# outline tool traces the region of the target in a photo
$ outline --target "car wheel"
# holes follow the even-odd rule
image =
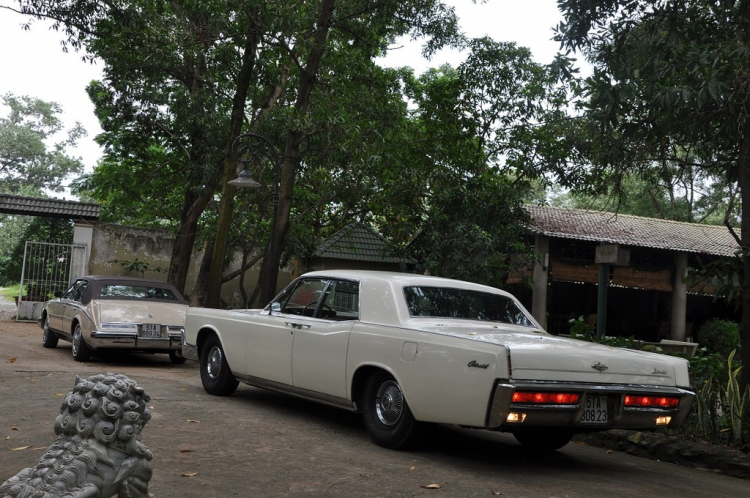
[[[375,443],[381,446],[392,449],[405,449],[416,441],[418,433],[418,423],[414,418],[403,395],[401,387],[391,375],[381,371],[370,376],[364,387],[361,401],[364,420],[367,431]]]
[[[514,432],[513,434],[517,441],[527,448],[540,451],[551,451],[559,449],[568,444],[575,433],[571,430],[562,428],[537,428]]]
[[[216,335],[211,335],[205,342],[201,350],[200,365],[200,371],[202,383],[204,388],[207,393],[220,396],[224,396],[231,395],[237,388],[239,383],[232,373],[226,360],[226,356],[222,347],[220,341]]]
[[[183,364],[186,362],[186,358],[180,353],[176,351],[170,351],[169,354],[170,361],[174,364]]]
[[[87,361],[91,355],[91,350],[85,342],[80,324],[76,324],[73,334],[72,341],[72,353],[75,360],[80,362]]]
[[[43,334],[42,339],[43,347],[48,348],[54,348],[57,346],[59,339],[57,335],[50,329],[49,323],[49,319],[45,316],[45,321],[43,327]]]

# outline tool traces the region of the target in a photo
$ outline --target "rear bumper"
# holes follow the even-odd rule
[[[118,332],[92,331],[90,339],[85,342],[93,349],[135,349],[145,351],[155,350],[156,351],[182,351],[182,338],[180,333],[170,332],[167,337],[157,338],[147,338],[139,337],[136,333]]]
[[[545,382],[500,382],[495,385],[489,406],[486,426],[490,429],[505,431],[519,430],[528,427],[567,427],[579,432],[606,430],[615,428],[641,430],[650,430],[660,428],[676,428],[681,425],[689,413],[695,394],[689,389],[673,387],[630,385],[598,385],[561,382],[557,383]],[[512,402],[513,394],[516,390],[553,391],[562,391],[581,394],[578,404],[563,405],[525,404]],[[581,422],[584,410],[583,401],[588,394],[595,395],[606,395],[609,415],[607,423],[598,424]],[[644,407],[625,407],[624,400],[626,394],[631,395],[680,397],[679,403],[675,408]],[[519,421],[511,422],[508,417],[510,413],[519,414]],[[669,417],[669,421],[665,423],[665,417]],[[656,422],[661,417],[661,423]]]
[[[194,361],[199,361],[199,351],[197,345],[190,344],[187,340],[185,330],[183,329],[181,334],[182,344],[182,354],[186,359]]]

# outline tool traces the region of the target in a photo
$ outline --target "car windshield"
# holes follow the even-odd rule
[[[499,322],[527,326],[534,326],[524,311],[512,299],[502,295],[463,289],[443,287],[415,286],[404,287],[405,297],[411,317],[434,317]]]
[[[100,292],[100,297],[105,298],[125,298],[148,299],[154,299],[174,301],[180,301],[171,289],[152,286],[140,285],[106,284],[108,285],[102,285]]]

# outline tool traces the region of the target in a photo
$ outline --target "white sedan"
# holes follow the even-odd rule
[[[647,430],[678,427],[687,416],[695,394],[686,359],[599,345],[547,334],[512,295],[495,288],[455,280],[408,274],[338,270],[307,273],[293,282],[263,310],[227,310],[188,308],[183,341],[183,356],[200,362],[200,374],[205,391],[215,395],[232,395],[240,381],[255,386],[275,390],[362,413],[370,436],[377,444],[391,448],[404,448],[414,442],[424,421],[511,432],[521,444],[540,449],[557,449],[567,444],[575,433],[620,428]]]
[[[111,350],[151,353],[167,353],[173,363],[184,363],[186,359],[182,355],[182,331],[188,304],[182,295],[170,284],[146,279],[111,276],[86,276],[78,279],[63,293],[56,298],[45,303],[40,319],[40,324],[43,330],[42,341],[44,348],[55,348],[60,338],[72,342],[72,353],[75,361],[86,361],[97,350]]]

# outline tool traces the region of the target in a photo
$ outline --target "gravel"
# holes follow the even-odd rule
[[[8,300],[4,295],[0,294],[0,320],[8,320],[15,319],[17,312],[17,307],[14,300]]]

